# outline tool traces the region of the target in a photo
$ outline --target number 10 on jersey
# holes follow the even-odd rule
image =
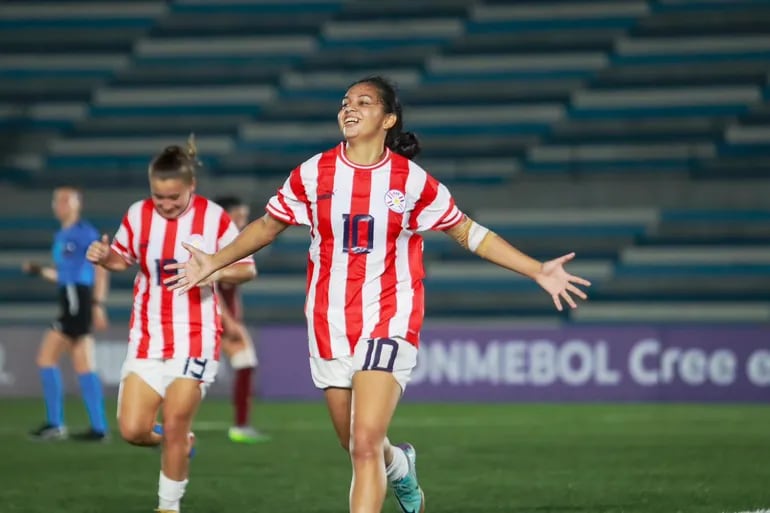
[[[357,214],[352,216],[349,214],[343,214],[343,252],[347,253],[360,254],[370,253],[373,249],[374,235],[374,218],[368,214]]]

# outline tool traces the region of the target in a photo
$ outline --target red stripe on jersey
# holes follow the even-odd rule
[[[321,238],[321,243],[319,254],[319,277],[315,289],[315,299],[313,313],[314,334],[316,339],[320,357],[326,359],[332,358],[330,327],[328,320],[329,292],[332,260],[334,249],[334,237],[332,228],[331,209],[332,200],[317,201],[318,232]],[[333,194],[337,153],[336,148],[323,153],[318,163],[317,196],[323,194]],[[292,182],[292,188],[295,192],[299,191]],[[301,178],[297,172],[297,178],[301,185]],[[306,196],[303,200],[308,205],[308,200]],[[300,186],[303,193],[305,188]],[[309,280],[313,276],[309,274]],[[312,271],[309,266],[308,271]]]
[[[389,329],[390,320],[397,314],[397,298],[396,294],[397,280],[396,253],[397,249],[396,244],[402,229],[402,221],[403,215],[389,209],[386,247],[385,252],[384,271],[380,281],[380,296],[379,301],[380,307],[379,320],[370,336],[374,338],[385,338],[390,336]],[[389,189],[405,192],[409,169],[407,159],[395,154],[391,160],[391,165]]]
[[[166,285],[161,284],[161,310],[160,317],[162,321],[163,345],[163,358],[166,359],[173,357],[174,353],[174,319],[173,310],[174,292],[170,290]],[[176,219],[166,219],[164,238],[160,262],[158,262],[158,279],[162,281],[166,274],[163,266],[168,262],[174,261],[178,224]]]
[[[286,217],[288,218],[291,224],[298,224],[293,212],[286,202],[283,196],[279,194],[278,199],[279,203],[280,203],[287,215]],[[296,185],[293,179],[291,184],[292,188]],[[299,173],[296,174],[299,175]]]
[[[137,276],[134,281],[133,292],[132,298],[137,298],[139,293],[140,285],[141,281],[139,277]],[[136,321],[136,310],[132,307],[129,322],[129,330],[132,330]],[[147,353],[145,348],[145,358]]]
[[[438,194],[438,181],[428,175],[422,191],[421,192],[415,207],[410,216],[409,229],[413,231],[419,226],[418,219],[423,210],[433,202]]]
[[[150,233],[153,217],[155,210],[152,200],[145,200],[142,206],[141,213],[141,224],[138,253],[138,260],[145,279],[145,289],[142,295],[141,304],[140,322],[142,329],[142,335],[137,350],[137,358],[147,358],[148,351],[150,343],[148,310],[150,294],[151,280],[151,273],[147,266],[146,256],[148,248]]]
[[[217,240],[219,240],[224,234],[232,221],[230,217],[225,210],[222,210],[220,217],[217,235]]]
[[[193,287],[188,293],[189,323],[190,341],[189,356],[195,358],[202,356],[202,316],[201,291],[199,287]],[[191,231],[191,235],[204,235],[204,230],[205,214],[207,209],[208,203],[206,199],[200,196],[196,196],[194,206],[193,204],[194,211]],[[220,316],[216,314],[217,324],[217,337],[215,354],[218,355],[220,342],[221,324]]]
[[[134,237],[134,233],[132,228],[128,220],[127,214],[123,219],[121,224],[125,229],[128,237],[127,246],[125,249],[124,253],[128,255],[133,259],[136,260],[138,254],[135,252]],[[120,246],[119,242],[118,244],[119,248]]]
[[[269,204],[265,208],[268,213],[272,216],[279,220],[288,224],[297,225],[296,220],[291,215],[287,215],[283,212],[276,209]],[[278,199],[284,209],[288,209],[288,205],[283,201],[279,194]]]
[[[124,259],[132,259],[136,257],[133,255],[133,251],[131,251],[120,243],[119,241],[115,240],[111,244],[118,249]]]
[[[354,169],[353,174],[350,209],[348,221],[345,225],[348,231],[345,235],[349,243],[347,248],[348,252],[347,278],[345,289],[345,314],[346,332],[352,353],[356,344],[361,337],[363,326],[363,299],[362,290],[366,280],[367,268],[367,258],[369,247],[369,237],[374,231],[373,220],[369,214],[372,179],[371,171],[363,169]],[[366,252],[355,252],[361,247]]]
[[[419,343],[419,334],[423,322],[425,305],[424,298],[424,287],[422,279],[424,275],[422,241],[422,237],[412,236],[409,241],[409,262],[410,274],[412,278],[413,293],[412,300],[412,311],[409,318],[407,332],[405,336],[406,340],[418,347]]]

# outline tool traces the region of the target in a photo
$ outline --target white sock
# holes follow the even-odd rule
[[[161,470],[159,478],[159,485],[158,490],[159,504],[158,509],[165,510],[180,511],[180,501],[184,495],[188,480],[178,481],[172,480],[166,477]]]
[[[258,362],[254,348],[250,345],[234,354],[230,359],[231,367],[236,370],[246,368],[251,368],[256,367]]]
[[[386,474],[389,481],[392,482],[398,481],[407,475],[409,468],[407,458],[403,450],[399,447],[394,445],[392,448],[392,461],[386,468]]]

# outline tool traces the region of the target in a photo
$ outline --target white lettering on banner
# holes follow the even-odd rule
[[[630,352],[628,366],[630,375],[635,382],[643,386],[652,386],[672,383],[678,378],[687,385],[698,386],[706,383],[721,386],[726,386],[732,384],[736,378],[737,359],[734,353],[727,349],[718,349],[709,355],[705,350],[698,348],[682,349],[675,346],[661,350],[661,343],[655,339],[643,339],[636,344]]]
[[[536,340],[529,343],[522,341],[491,341],[483,346],[472,340],[452,341],[445,343],[437,340],[422,344],[417,367],[412,374],[411,383],[429,382],[433,384],[471,384],[478,383],[545,386],[558,382],[577,387],[589,383],[604,385],[618,384],[621,379],[620,371],[609,368],[609,350],[606,342],[589,343],[581,340],[570,340],[560,346],[549,340]]]
[[[762,349],[752,353],[747,360],[746,373],[750,382],[754,385],[759,386],[770,386],[770,351]]]
[[[460,353],[461,347],[458,343],[447,345],[439,343],[434,345],[421,344],[420,352],[418,353],[417,364],[411,375],[410,382],[417,383],[426,381],[436,384],[443,382],[445,377],[446,382],[453,384],[459,384],[460,378],[460,363],[461,357]]]
[[[466,344],[464,348],[465,352],[464,365],[462,370],[463,382],[469,384],[481,381],[487,381],[493,384],[498,384],[500,380],[501,369],[499,364],[500,360],[499,356],[500,350],[498,343],[493,342],[484,348],[474,344]]]
[[[15,376],[11,374],[5,370],[6,360],[6,351],[4,346],[0,345],[0,385],[13,385],[15,382]]]
[[[517,385],[521,385],[525,384],[527,379],[526,356],[526,345],[522,342],[511,342],[503,344],[503,355],[501,359],[502,370],[502,374],[505,378],[506,384]]]
[[[652,386],[658,383],[657,374],[655,371],[648,371],[645,365],[644,361],[648,356],[656,354],[659,350],[661,344],[657,340],[651,339],[646,339],[637,343],[629,354],[629,361],[628,366],[631,377],[637,383],[643,386]]]
[[[712,383],[719,386],[728,386],[736,380],[737,363],[737,359],[732,351],[724,349],[718,349],[712,355],[709,364],[709,373]]]
[[[529,383],[536,386],[543,386],[552,384],[556,379],[556,366],[554,365],[556,349],[552,341],[545,340],[535,340],[530,347],[530,364]]]

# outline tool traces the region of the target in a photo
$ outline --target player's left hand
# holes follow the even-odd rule
[[[43,267],[42,265],[36,262],[30,261],[24,261],[22,264],[22,271],[26,274],[35,276],[41,274]]]
[[[578,308],[571,294],[573,294],[583,300],[587,299],[587,295],[580,289],[575,284],[586,286],[592,285],[588,280],[570,274],[564,269],[564,265],[575,257],[575,253],[573,252],[543,263],[540,272],[535,275],[534,279],[543,289],[551,295],[555,306],[558,311],[563,311],[562,299],[572,308]]]
[[[109,326],[109,322],[105,307],[101,304],[94,304],[92,310],[92,322],[93,326],[96,331],[105,331]]]

